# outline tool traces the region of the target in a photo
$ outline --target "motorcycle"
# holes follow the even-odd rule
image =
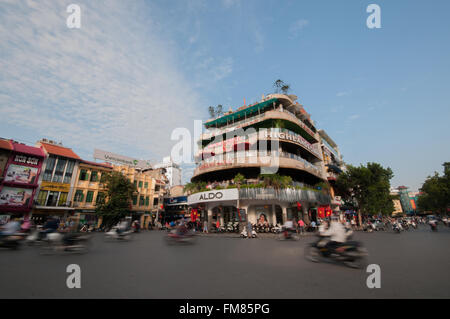
[[[437,231],[437,224],[432,222],[433,223],[430,223],[431,230],[435,232]]]
[[[276,234],[277,234],[281,233],[282,229],[282,227],[277,224],[276,225],[272,227],[272,232]]]
[[[195,238],[195,234],[193,232],[189,231],[188,231],[183,234],[179,233],[177,230],[173,230],[168,233],[166,237],[165,237],[167,244],[171,245],[172,244],[190,244],[194,243]]]
[[[366,264],[366,259],[368,255],[367,251],[359,242],[355,241],[348,241],[345,243],[340,244],[337,248],[331,248],[327,246],[328,239],[322,237],[318,237],[320,238],[316,241],[306,245],[305,250],[305,257],[309,260],[313,262],[319,262],[323,259],[330,259],[335,261],[340,262],[347,266],[351,268],[355,268],[360,269],[364,268]]]
[[[105,238],[109,240],[130,240],[133,232],[133,230],[131,229],[120,232],[118,228],[116,227],[112,227],[111,230],[105,233]]]
[[[79,233],[75,234],[69,233],[64,234],[64,233],[55,232],[53,233],[49,233],[43,240],[42,238],[41,254],[48,254],[56,252],[72,252],[83,253],[87,252],[89,248],[89,244],[91,236],[85,233]]]
[[[244,228],[242,232],[240,234],[241,237],[244,238],[248,238],[248,235],[247,228]],[[252,231],[251,238],[256,238],[257,236],[257,234],[255,230],[253,228]]]
[[[293,241],[299,240],[299,238],[295,231],[284,228],[283,229],[279,235],[279,240],[295,240]]]
[[[16,250],[20,248],[22,240],[23,240],[23,234],[19,233],[15,233],[17,234],[8,235],[4,235],[0,236],[0,247],[2,248],[6,248],[14,250]]]
[[[395,223],[393,224],[392,225],[392,230],[396,233],[400,233],[401,231],[402,230],[400,225],[396,223]]]

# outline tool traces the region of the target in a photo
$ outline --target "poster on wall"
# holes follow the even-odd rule
[[[5,181],[14,182],[19,183],[34,184],[35,181],[37,176],[38,169],[33,167],[23,166],[19,165],[11,164],[8,168],[5,178]]]
[[[32,196],[32,191],[31,189],[27,189],[8,187],[3,187],[0,193],[0,205],[17,206],[28,206],[29,203]]]

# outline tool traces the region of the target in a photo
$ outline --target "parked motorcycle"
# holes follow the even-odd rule
[[[248,238],[248,235],[247,228],[244,228],[242,232],[240,234],[241,237],[244,238]],[[256,238],[257,236],[257,232],[253,229],[252,228],[252,232],[251,236],[252,238]]]
[[[355,241],[349,241],[340,245],[334,249],[327,247],[328,238],[319,237],[317,241],[306,245],[305,250],[305,257],[309,260],[313,262],[320,262],[322,259],[327,260],[333,260],[344,264],[349,267],[354,268],[361,269],[365,267],[366,263],[366,259],[368,255],[367,251],[359,242]]]

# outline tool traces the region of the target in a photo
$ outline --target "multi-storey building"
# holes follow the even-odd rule
[[[332,210],[338,210],[342,203],[340,196],[336,196],[336,181],[339,175],[345,168],[344,162],[343,162],[341,154],[337,145],[326,132],[324,129],[319,130],[321,147],[325,168],[327,179],[329,183],[330,187],[330,194],[332,198],[331,205]]]
[[[163,168],[165,171],[165,176],[167,177],[168,181],[170,187],[181,185],[181,170],[180,166],[172,161],[171,157],[165,157],[164,159],[163,157],[163,162],[158,164],[154,165],[154,169],[158,169]]]
[[[217,118],[209,120],[205,123],[206,132],[201,135],[199,143],[200,151],[196,154],[197,166],[191,181],[195,183],[206,183],[210,190],[190,195],[188,199],[189,206],[199,209],[202,217],[213,223],[218,219],[223,223],[240,219],[244,214],[252,223],[265,220],[272,224],[283,223],[287,219],[298,218],[315,219],[319,210],[330,211],[331,197],[324,191],[319,191],[315,185],[328,181],[320,143],[321,139],[313,121],[294,95],[271,94],[255,104],[242,107]],[[264,174],[275,172],[280,175],[289,176],[293,179],[293,186],[283,189],[263,187],[261,183]],[[245,177],[244,185],[233,185],[233,179],[239,173]]]
[[[123,165],[121,166],[114,166],[113,170],[120,172],[132,182],[137,189],[137,192],[133,195],[132,202],[133,219],[140,219],[142,225],[146,228],[149,222],[156,219],[159,212],[163,204],[163,200],[166,190],[167,181],[165,177],[162,169],[147,169],[143,170],[128,166]]]
[[[33,202],[38,186],[38,181],[45,155],[42,149],[22,144],[15,141],[2,139],[0,142],[0,215],[26,215],[30,213],[32,208]]]
[[[101,181],[102,175],[110,172],[114,169],[112,165],[105,163],[99,163],[81,160],[79,164],[79,174],[77,174],[75,182],[74,190],[71,201],[72,205],[75,209],[75,214],[78,215],[81,221],[87,221],[96,220],[95,209],[98,202],[105,198],[106,194],[105,185]]]
[[[39,190],[33,211],[33,217],[36,219],[44,219],[48,216],[55,216],[62,217],[71,215],[74,210],[71,204],[71,200],[76,179],[78,172],[78,166],[81,159],[73,150],[55,142],[43,139],[36,144],[43,149],[46,155],[42,170],[43,172],[39,179]]]

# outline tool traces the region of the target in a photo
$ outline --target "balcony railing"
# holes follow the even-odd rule
[[[317,140],[314,132],[302,121],[293,113],[285,109],[278,108],[273,110],[269,110],[261,114],[249,117],[245,119],[234,122],[216,129],[211,132],[201,134],[201,139],[209,139],[215,136],[230,132],[236,129],[244,124],[248,122],[257,121],[255,120],[261,119],[265,117],[267,112],[275,111],[284,113],[289,115],[296,124],[297,124],[312,137]]]
[[[304,201],[314,203],[321,205],[329,205],[331,202],[331,197],[319,191],[305,190],[300,190],[292,188],[281,189],[265,188],[241,188],[239,191],[239,199],[245,199],[272,200],[277,200],[287,202],[297,202]]]
[[[250,163],[258,164],[258,158],[263,159],[266,163],[266,159],[272,157],[277,158],[290,158],[303,163],[304,167],[312,171],[317,175],[322,176],[321,170],[313,164],[309,162],[303,158],[297,155],[291,153],[274,151],[272,152],[244,151],[232,153],[216,156],[211,157],[200,162],[196,169],[194,174],[196,174],[202,170],[202,166],[208,166],[212,164],[219,164],[222,166],[233,166],[237,164]],[[270,163],[268,160],[266,164]]]

